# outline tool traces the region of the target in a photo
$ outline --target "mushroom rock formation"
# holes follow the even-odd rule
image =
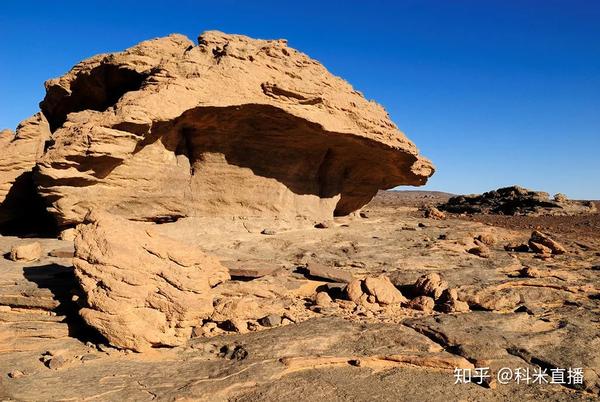
[[[211,31],[201,35],[196,46],[184,36],[175,35],[143,42],[122,52],[95,56],[78,64],[64,76],[46,82],[47,94],[39,106],[51,125],[53,144],[39,162],[36,178],[40,193],[61,225],[80,222],[89,210],[99,207],[132,220],[161,222],[188,216],[258,216],[320,220],[353,212],[371,200],[378,190],[403,185],[423,185],[434,170],[431,162],[419,156],[417,149],[394,124],[381,106],[366,99],[345,81],[329,73],[321,64],[287,45],[286,40],[256,40],[243,36]]]
[[[45,142],[51,136],[47,121],[41,113],[37,113],[19,124],[15,132],[8,130],[0,130],[0,225],[2,229],[10,225],[26,225],[28,220],[39,218],[38,214],[31,212],[42,204],[35,193],[33,182],[33,169],[38,158],[43,154]]]
[[[213,287],[230,278],[228,272],[215,257],[207,255],[196,249],[155,233],[149,224],[128,222],[122,218],[96,212],[92,212],[86,219],[90,224],[78,226],[78,235],[75,240],[75,256],[73,260],[75,272],[85,296],[84,306],[80,310],[80,314],[87,324],[95,328],[114,346],[140,351],[157,346],[175,346],[185,343],[190,337],[193,327],[213,314]]]

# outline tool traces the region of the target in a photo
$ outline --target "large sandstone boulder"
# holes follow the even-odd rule
[[[190,338],[192,328],[213,315],[213,287],[230,278],[227,270],[217,259],[189,246],[185,246],[166,237],[155,234],[149,224],[131,223],[119,218],[106,215],[92,214],[87,218],[94,223],[79,226],[75,244],[75,255],[74,260],[75,272],[85,296],[85,306],[79,311],[86,323],[95,328],[113,345],[138,351],[157,346],[175,346],[183,343]]]
[[[329,73],[321,64],[287,45],[286,40],[259,40],[212,31],[200,35],[197,45],[179,34],[143,42],[122,52],[95,56],[78,64],[64,76],[46,82],[47,93],[40,106],[50,125],[53,143],[39,162],[38,186],[51,211],[63,225],[81,222],[88,211],[100,206],[114,214],[141,221],[170,221],[180,217],[209,215],[302,218],[319,221],[353,212],[368,202],[378,190],[403,185],[422,185],[434,171],[430,162],[419,156],[417,149],[398,129],[381,106],[366,99],[345,81]]]
[[[41,113],[38,113],[20,123],[15,132],[8,130],[0,130],[0,229],[11,223],[23,226],[30,219],[38,218],[33,210],[40,206],[40,201],[35,193],[33,182],[33,169],[37,160],[43,154],[45,142],[51,136],[47,121]]]

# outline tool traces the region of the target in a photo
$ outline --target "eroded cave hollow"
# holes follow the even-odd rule
[[[103,63],[87,71],[80,72],[70,85],[70,90],[66,90],[62,85],[48,85],[46,96],[39,106],[47,119],[50,126],[50,130],[54,131],[65,123],[69,113],[87,110],[103,111],[117,102],[126,92],[138,90],[148,75],[136,71],[107,63]]]

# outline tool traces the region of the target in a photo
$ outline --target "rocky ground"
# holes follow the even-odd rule
[[[561,224],[561,217],[504,217],[500,219],[448,215],[447,219],[424,218],[419,204],[435,204],[443,194],[414,194],[381,193],[359,214],[307,228],[283,222],[268,223],[187,218],[165,224],[147,224],[156,231],[218,257],[230,272],[232,279],[214,288],[221,300],[235,300],[241,293],[253,303],[231,308],[221,321],[217,316],[198,322],[188,341],[174,347],[155,347],[140,353],[109,346],[104,338],[85,325],[79,314],[81,290],[73,271],[73,240],[0,237],[0,307],[0,400],[396,400],[595,400],[599,395],[600,374],[599,301],[600,238],[589,230]],[[536,369],[583,368],[582,384],[527,384],[513,380],[505,384],[493,379],[503,367]],[[505,246],[530,245],[534,228],[551,235],[567,252],[506,251]],[[15,245],[40,242],[43,257],[31,262],[11,261],[11,250]],[[455,385],[455,369],[473,369],[489,366],[492,378]],[[373,278],[387,277],[395,286],[391,291],[383,281],[372,288]],[[431,280],[418,279],[427,274],[439,274],[446,285]],[[598,213],[586,216],[593,228],[600,220]],[[358,297],[349,289],[358,286]]]

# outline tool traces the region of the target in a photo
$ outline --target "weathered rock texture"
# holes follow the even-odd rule
[[[418,155],[416,147],[400,132],[380,105],[366,99],[343,80],[330,74],[321,64],[287,45],[286,40],[259,40],[216,32],[206,32],[199,37],[197,46],[180,34],[143,42],[123,52],[92,57],[80,63],[64,76],[46,82],[47,94],[39,106],[51,125],[53,144],[40,161],[37,181],[40,191],[61,224],[80,223],[87,212],[97,206],[131,219],[145,221],[169,221],[185,216],[225,215],[295,217],[321,220],[355,211],[368,202],[379,189],[403,185],[422,185],[433,172],[431,163]]]
[[[518,186],[513,186],[491,191],[478,195],[461,195],[450,198],[448,202],[438,206],[442,210],[453,213],[479,213],[509,215],[567,215],[596,212],[596,206],[591,202],[568,200],[563,194],[557,194],[552,200],[546,192],[531,191]]]
[[[30,219],[34,206],[39,206],[39,199],[35,193],[32,177],[32,172],[37,160],[43,154],[45,142],[50,136],[47,120],[40,112],[33,116],[20,123],[15,132],[8,130],[0,130],[0,228],[12,223],[17,223],[22,226]]]
[[[145,225],[138,227],[118,218],[103,215],[90,218],[96,222],[88,225],[81,225],[75,243],[75,273],[85,294],[85,307],[79,311],[86,323],[95,328],[115,346],[139,351],[155,346],[172,346],[181,344],[190,338],[192,328],[213,313],[212,288],[230,277],[218,260],[193,248],[184,246],[173,240],[156,234]]]

